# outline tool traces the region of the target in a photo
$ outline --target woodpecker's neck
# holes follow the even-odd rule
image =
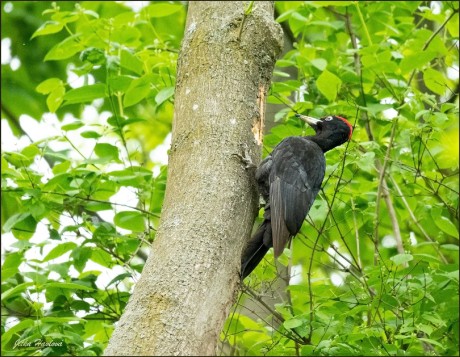
[[[324,153],[342,144],[344,142],[336,139],[338,139],[338,138],[331,135],[327,135],[318,134],[320,135],[311,136],[307,136],[306,138],[311,141],[315,142],[322,150]]]

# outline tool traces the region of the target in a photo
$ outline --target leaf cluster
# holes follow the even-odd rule
[[[284,137],[295,135],[312,135],[310,129],[302,126],[293,116],[296,112],[318,117],[334,114],[345,116],[355,126],[351,142],[326,154],[327,167],[322,189],[299,233],[275,264],[271,252],[244,283],[243,291],[221,334],[223,354],[241,355],[458,355],[458,200],[458,3],[392,2],[310,1],[309,2],[277,2],[277,20],[291,37],[292,45],[278,61],[268,101],[281,108],[274,118],[278,122],[264,138],[265,154],[269,153]]]
[[[2,150],[1,167],[2,191],[2,229],[4,244],[2,264],[2,353],[12,355],[101,355],[130,295],[130,290],[142,270],[157,228],[166,184],[167,167],[155,157],[155,150],[163,152],[171,126],[177,55],[185,19],[185,6],[179,3],[155,2],[138,11],[123,4],[112,2],[14,3],[2,5],[2,35],[10,45],[11,61],[2,65],[2,114],[18,141],[17,149]],[[23,120],[36,121],[49,132],[36,141],[36,134]],[[14,58],[20,60],[18,69],[11,64]],[[176,26],[170,27],[172,18]]]

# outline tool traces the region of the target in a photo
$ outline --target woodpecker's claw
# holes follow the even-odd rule
[[[242,150],[243,155],[237,154],[232,154],[232,156],[234,156],[238,157],[241,161],[243,165],[243,168],[247,170],[253,168],[258,168],[256,167],[258,166],[253,163],[249,154],[249,150],[247,144],[243,144],[242,147],[243,147]]]

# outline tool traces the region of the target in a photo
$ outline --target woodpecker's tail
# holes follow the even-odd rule
[[[243,279],[251,273],[260,262],[268,251],[273,245],[272,240],[272,231],[270,215],[270,208],[268,204],[265,208],[264,219],[263,223],[259,227],[255,234],[251,238],[247,244],[244,250],[242,255],[241,266],[241,279]]]

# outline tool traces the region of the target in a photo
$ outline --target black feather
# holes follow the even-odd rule
[[[288,137],[276,146],[271,154],[263,160],[256,172],[256,177],[260,192],[267,204],[265,210],[264,221],[248,243],[242,255],[242,278],[246,277],[259,263],[270,247],[274,247],[275,258],[282,254],[284,248],[291,238],[298,233],[321,187],[326,167],[324,153],[348,140],[352,133],[352,127],[346,119],[335,116],[330,116],[322,120],[304,116],[304,120],[312,126],[316,132],[316,136],[302,137]],[[300,119],[303,115],[298,115]]]

